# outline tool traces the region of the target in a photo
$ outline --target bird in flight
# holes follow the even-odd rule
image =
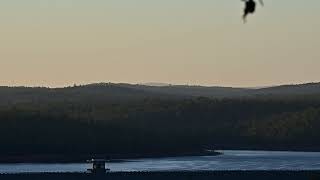
[[[256,4],[255,0],[243,0],[241,1],[245,2],[245,4],[244,13],[242,17],[244,22],[245,23],[246,23],[246,19],[249,14],[253,14],[254,13],[256,8]],[[263,7],[264,5],[264,4],[263,0],[259,0],[260,3]]]

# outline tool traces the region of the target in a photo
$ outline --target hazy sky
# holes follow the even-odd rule
[[[245,26],[241,20],[241,16],[243,5],[240,0],[0,0],[0,85],[57,86],[98,82],[127,82],[132,83],[155,82],[164,82],[176,84],[218,85],[225,86],[256,86],[320,81],[320,0],[265,0],[265,8],[258,7],[257,14],[248,18],[248,22]]]

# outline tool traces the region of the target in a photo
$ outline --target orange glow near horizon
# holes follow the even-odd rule
[[[241,22],[242,3],[238,1],[180,0],[165,0],[161,1],[139,0],[134,2],[127,0],[94,1],[74,0],[27,0],[6,0],[0,2],[0,85],[17,86],[15,85],[61,87],[75,84],[85,84],[97,82],[123,82],[134,83],[157,82],[176,84],[231,86],[243,87],[312,82],[320,81],[320,22],[320,0],[311,0],[307,3],[297,0],[266,0],[266,8],[259,8],[254,16],[250,16],[246,25]]]

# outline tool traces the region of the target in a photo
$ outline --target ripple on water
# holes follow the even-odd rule
[[[195,170],[320,170],[320,153],[316,152],[299,152],[255,151],[221,151],[225,154],[218,156],[186,157],[164,158],[142,159],[117,163],[109,163],[108,166],[113,171],[171,171],[184,170],[182,171]],[[89,165],[87,164],[0,164],[0,173],[12,173],[35,172],[85,172]]]

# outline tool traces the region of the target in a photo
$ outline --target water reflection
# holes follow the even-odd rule
[[[107,164],[112,171],[177,171],[182,170],[186,171],[205,170],[320,170],[320,152],[287,152],[265,151],[221,151],[225,154],[218,156],[188,157],[162,158],[130,160],[126,162]],[[0,164],[0,173],[11,173],[34,172],[85,172],[89,165],[87,164]]]

